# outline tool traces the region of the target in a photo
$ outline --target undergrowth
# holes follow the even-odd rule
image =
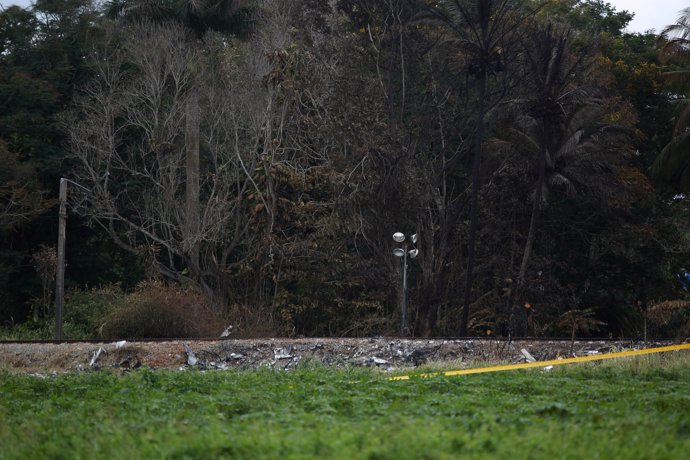
[[[65,300],[63,324],[63,337],[67,339],[110,339],[218,337],[224,328],[224,319],[212,311],[206,299],[191,289],[173,285],[169,285],[159,281],[141,282],[133,292],[126,293],[116,285],[110,285],[94,289],[72,290],[67,293]],[[0,340],[34,340],[54,338],[55,325],[53,317],[46,317],[36,321],[30,321],[9,327],[0,327]]]
[[[660,459],[683,458],[690,449],[690,359],[685,352],[594,365],[588,364],[556,368],[548,373],[538,370],[506,372],[458,377],[413,378],[409,381],[389,381],[387,375],[364,369],[335,370],[309,363],[290,373],[269,369],[201,373],[197,371],[178,372],[145,370],[123,374],[104,372],[74,374],[43,378],[0,373],[0,459],[61,458],[301,458],[366,458],[370,459],[431,458],[563,458]]]

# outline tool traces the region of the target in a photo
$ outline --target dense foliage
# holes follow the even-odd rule
[[[51,312],[58,179],[64,175],[90,191],[70,187],[66,282],[74,295],[116,285],[120,300],[102,307],[102,324],[117,315],[134,335],[150,335],[146,325],[176,297],[214,312],[201,334],[232,323],[243,335],[367,335],[399,332],[403,296],[409,300],[409,333],[421,335],[493,334],[510,335],[564,335],[572,332],[621,336],[685,334],[688,330],[687,261],[689,246],[688,169],[686,88],[688,25],[681,21],[658,36],[625,32],[632,15],[601,0],[363,0],[143,1],[38,0],[29,10],[11,6],[0,13],[0,322],[7,328],[23,322],[25,331],[46,329]],[[417,234],[418,257],[408,261],[409,293],[402,293],[402,260],[393,256],[395,231]],[[149,303],[136,302],[139,283],[154,283],[161,294],[148,293]],[[192,305],[175,313],[197,318]],[[91,318],[84,334],[97,336]]]

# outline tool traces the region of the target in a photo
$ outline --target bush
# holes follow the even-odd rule
[[[8,340],[12,341],[17,340],[49,340],[54,338],[54,323],[47,320],[43,320],[36,322],[32,321],[28,321],[24,323],[17,324],[11,327],[4,327],[0,328],[0,340]]]
[[[68,292],[65,299],[65,305],[63,331],[65,338],[72,339],[89,339],[101,337],[101,330],[109,313],[126,300],[126,295],[119,285],[108,285],[98,288],[81,290],[77,289]]]
[[[123,299],[107,316],[101,330],[103,338],[173,338],[218,337],[223,329],[222,319],[211,311],[207,301],[203,296],[189,288],[168,285],[159,281],[150,281],[140,284],[134,292]]]

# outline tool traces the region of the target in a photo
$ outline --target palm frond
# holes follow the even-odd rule
[[[553,155],[553,162],[560,158],[575,155],[578,147],[585,132],[585,129],[578,129],[570,134],[560,145],[558,149]]]
[[[664,28],[661,32],[660,37],[667,39],[670,37],[686,39],[690,38],[690,7],[682,9],[678,14],[677,22]]]
[[[687,130],[680,135],[673,138],[669,144],[667,144],[655,160],[650,169],[650,174],[652,179],[656,186],[664,190],[680,192],[690,192],[690,130]]]
[[[507,131],[507,140],[511,142],[515,145],[518,152],[523,152],[528,153],[532,156],[537,155],[540,150],[540,146],[534,135],[531,135],[529,129],[525,130],[512,128]]]

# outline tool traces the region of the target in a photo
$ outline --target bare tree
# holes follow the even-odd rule
[[[209,36],[203,53],[186,38],[187,30],[173,24],[140,24],[127,27],[126,36],[111,30],[111,43],[91,59],[96,78],[85,87],[72,113],[65,120],[72,153],[78,164],[75,179],[93,191],[92,195],[81,211],[106,229],[119,245],[134,253],[147,253],[159,274],[178,281],[191,283],[215,299],[215,305],[225,304],[230,294],[228,280],[258,237],[250,230],[251,202],[259,202],[270,214],[266,193],[257,181],[256,171],[275,137],[271,132],[275,119],[275,98],[262,83],[261,68],[256,66],[254,50],[244,50],[242,44],[234,44],[219,36]],[[200,166],[198,224],[190,227],[186,213],[186,154],[188,138],[185,134],[185,122],[190,98],[199,98],[199,122]]]

